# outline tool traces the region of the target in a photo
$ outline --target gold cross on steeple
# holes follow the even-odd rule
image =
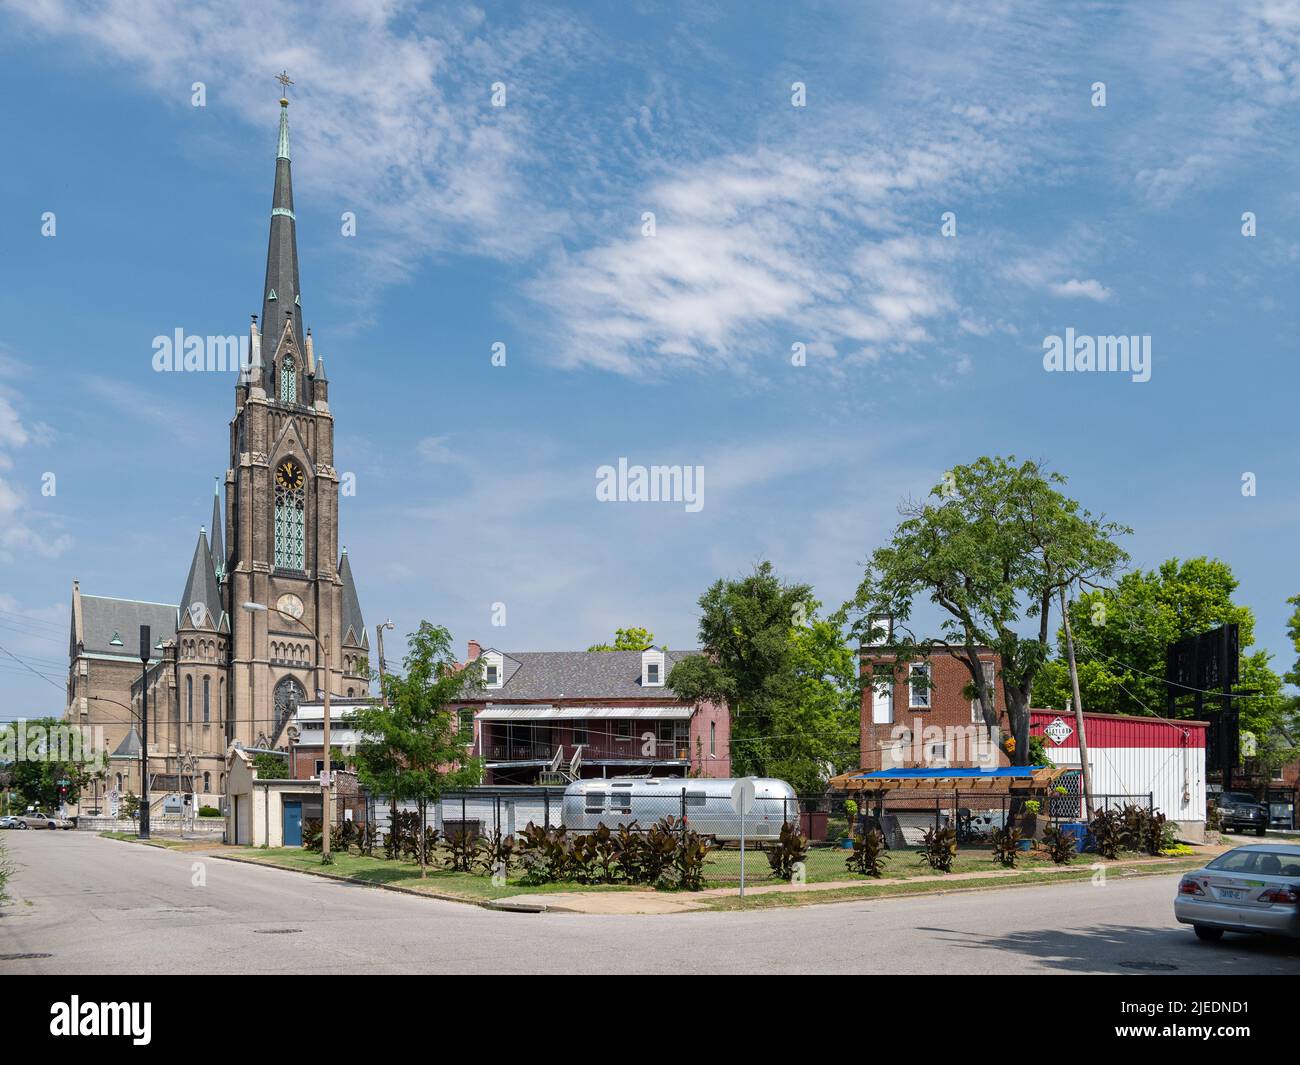
[[[287,74],[287,71],[282,70],[280,74],[276,76],[276,80],[282,84],[282,97],[287,98],[287,88],[294,83]]]

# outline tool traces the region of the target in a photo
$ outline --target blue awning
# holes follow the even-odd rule
[[[1032,777],[1033,773],[1051,768],[1047,766],[1020,766],[1016,767],[1001,767],[994,769],[984,769],[977,767],[931,768],[903,768],[892,770],[884,770],[851,775],[850,779],[871,780],[946,779],[996,779],[1001,778],[1022,779]]]

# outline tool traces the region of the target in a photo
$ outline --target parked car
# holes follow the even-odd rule
[[[1184,875],[1179,884],[1174,905],[1175,917],[1179,922],[1192,925],[1198,938],[1211,941],[1220,939],[1225,931],[1257,933],[1300,938],[1300,844],[1252,844],[1235,848],[1218,856],[1203,869]]]
[[[15,815],[0,816],[0,829],[12,829],[22,827],[18,824],[19,818]]]
[[[38,813],[24,815],[19,818],[22,827],[29,829],[60,829],[69,830],[74,827],[73,821],[53,815],[38,812]]]
[[[1254,831],[1256,835],[1264,835],[1268,829],[1269,815],[1267,806],[1258,802],[1255,797],[1247,793],[1234,792],[1222,794],[1219,798],[1217,804],[1221,817],[1222,830]]]

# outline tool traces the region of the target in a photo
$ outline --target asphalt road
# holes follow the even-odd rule
[[[2,836],[13,868],[7,904],[0,908],[0,974],[245,973],[251,961],[264,973],[563,972],[1098,973],[1157,972],[1295,975],[1300,969],[1300,945],[1231,935],[1218,945],[1201,943],[1171,917],[1175,877],[1113,878],[1102,888],[1086,882],[905,899],[886,899],[747,913],[697,913],[672,916],[599,916],[504,913],[70,832],[8,832]]]

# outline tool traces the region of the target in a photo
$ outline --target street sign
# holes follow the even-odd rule
[[[732,789],[731,795],[733,807],[737,813],[743,816],[751,813],[754,805],[756,792],[755,782],[753,778],[743,778],[736,781]]]

